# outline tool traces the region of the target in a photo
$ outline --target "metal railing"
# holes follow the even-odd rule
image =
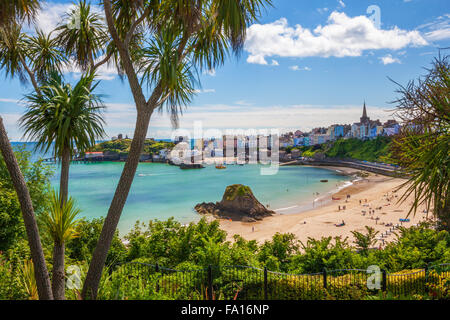
[[[388,294],[401,298],[410,297],[417,294],[425,295],[432,299],[450,299],[450,264],[442,264],[408,272],[388,273],[382,269],[379,279],[379,288],[369,288],[368,281],[372,274],[362,269],[323,270],[322,272],[310,274],[290,274],[270,271],[265,268],[258,268],[246,266],[210,266],[206,268],[193,270],[176,270],[150,264],[132,262],[114,266],[110,271],[110,277],[115,286],[113,290],[117,290],[116,298],[127,298],[125,291],[134,288],[154,295],[172,299],[197,300],[307,300],[334,299],[362,299],[368,296],[373,296],[381,293]]]

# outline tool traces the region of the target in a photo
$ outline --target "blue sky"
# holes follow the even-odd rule
[[[388,103],[396,98],[395,87],[388,77],[402,84],[422,74],[440,48],[450,47],[450,2],[446,0],[385,0],[381,1],[347,0],[308,1],[302,0],[273,0],[273,8],[268,8],[258,23],[249,27],[244,50],[239,58],[231,57],[223,67],[201,75],[201,88],[181,118],[180,126],[188,130],[192,128],[194,121],[201,121],[204,128],[230,129],[263,128],[295,129],[308,130],[317,126],[326,126],[336,123],[352,123],[359,119],[364,99],[367,103],[369,116],[383,120],[391,118],[389,110],[393,106]],[[132,135],[135,118],[134,105],[127,82],[121,82],[112,69],[103,68],[99,93],[105,94],[107,129],[107,135],[112,136],[120,133]],[[15,123],[23,110],[23,106],[16,101],[31,90],[31,86],[21,86],[17,80],[5,79],[2,72],[0,91],[0,110],[11,138],[18,141],[22,135]],[[37,25],[45,30],[50,30],[70,5],[71,1],[53,1],[44,6]],[[148,136],[163,138],[170,137],[172,132],[168,115],[153,115]],[[66,80],[76,80],[79,74],[67,71]],[[367,12],[368,6],[378,6],[380,15],[374,15],[374,11]]]

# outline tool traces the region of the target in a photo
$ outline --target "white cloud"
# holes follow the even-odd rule
[[[352,57],[361,56],[364,51],[385,49],[398,50],[411,46],[423,46],[428,44],[417,29],[413,31],[402,30],[397,27],[387,30],[377,29],[369,18],[365,16],[349,17],[344,13],[335,12],[330,13],[326,26],[319,25],[313,30],[303,28],[300,24],[293,27],[289,26],[287,19],[283,18],[268,24],[254,24],[248,28],[245,48],[250,54],[247,60],[248,63],[267,65],[266,57],[283,57]]]
[[[41,30],[45,32],[45,33],[49,33],[55,29],[57,25],[61,22],[64,15],[70,11],[70,9],[75,6],[71,3],[64,3],[42,2],[41,8],[38,12],[36,16],[36,28]],[[34,27],[28,26],[25,29],[26,32],[34,32]]]
[[[266,65],[268,64],[264,57],[264,55],[258,54],[252,54],[247,58],[247,62],[250,63],[257,64]]]
[[[359,121],[362,111],[362,105],[340,105],[336,106],[322,105],[287,105],[283,106],[277,105],[264,107],[254,106],[245,101],[239,101],[232,105],[217,105],[189,106],[180,118],[180,128],[192,130],[195,121],[201,121],[204,129],[216,129],[220,130],[250,128],[258,129],[267,128],[277,128],[283,130],[299,129],[306,131],[319,126],[328,126],[335,123],[351,123]],[[133,104],[113,103],[106,103],[106,108],[104,116],[106,123],[105,129],[108,137],[116,136],[121,133],[132,137],[136,119],[136,109]],[[153,113],[147,137],[164,138],[170,137],[172,130],[170,118],[167,114]],[[14,141],[21,139],[22,135],[17,126],[17,121],[22,113],[1,113],[9,136]],[[390,112],[386,112],[383,108],[368,105],[368,115],[373,119],[379,119],[383,121],[392,118]]]
[[[14,99],[4,98],[0,98],[0,102],[8,103],[19,104],[20,102],[20,100]]]
[[[392,64],[395,63],[399,63],[400,65],[401,61],[397,58],[395,58],[390,54],[387,55],[379,58],[384,65]]]
[[[435,21],[421,25],[416,29],[423,30],[426,39],[430,41],[438,41],[450,39],[450,14],[445,14],[435,19]]]
[[[294,66],[290,66],[289,69],[291,69],[293,71],[311,71],[312,69],[306,66],[304,67],[300,67],[297,65],[292,65]]]
[[[254,104],[245,100],[238,100],[240,101],[236,101],[235,104],[241,106],[251,106]]]
[[[338,0],[339,4],[339,5],[341,8],[345,8],[346,7],[345,3],[341,0]]]
[[[199,94],[202,93],[214,93],[217,91],[214,89],[199,89],[195,90],[195,93]]]
[[[97,75],[96,79],[101,80],[114,80],[118,74],[116,67],[111,63],[106,63],[102,65],[97,69]],[[78,67],[74,61],[70,61],[69,64],[64,67],[62,71],[66,74],[68,73],[73,75],[76,79],[77,78],[81,77],[82,73],[80,68]],[[102,56],[97,59],[97,61],[101,61],[104,57]]]
[[[274,66],[279,66],[279,65],[278,61],[274,60],[272,60],[271,65]]]
[[[211,70],[206,70],[202,73],[210,76],[214,76],[212,77],[216,76],[216,72],[215,69],[209,69]]]

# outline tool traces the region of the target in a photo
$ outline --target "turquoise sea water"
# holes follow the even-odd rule
[[[269,204],[272,210],[282,209],[279,213],[290,213],[300,211],[301,206],[312,204],[313,199],[318,197],[312,194],[318,192],[323,195],[337,187],[335,185],[349,179],[339,175],[335,172],[329,170],[307,167],[281,167],[277,175],[267,176],[260,175],[260,165],[237,166],[233,165],[228,166],[226,170],[217,170],[213,165],[200,170],[182,170],[177,167],[165,164],[147,163],[140,163],[132,187],[119,224],[121,234],[126,233],[134,224],[138,220],[146,222],[153,219],[164,220],[174,216],[179,222],[186,223],[198,220],[199,216],[193,209],[197,203],[220,201],[227,185],[242,183],[251,187],[256,197],[265,205]],[[82,215],[88,218],[105,216],[112,198],[124,163],[109,163],[83,164],[72,164],[70,171],[69,193],[75,198],[83,211]],[[59,173],[51,181],[57,187]],[[329,183],[320,183],[321,179],[328,179]]]
[[[184,224],[201,218],[193,208],[197,203],[220,201],[227,185],[242,184],[250,186],[258,200],[263,204],[280,213],[287,214],[301,211],[304,207],[311,206],[314,199],[319,197],[314,193],[324,196],[350,178],[340,175],[334,171],[320,168],[289,166],[280,168],[276,175],[260,175],[261,165],[229,165],[226,170],[218,170],[213,166],[208,166],[204,169],[196,170],[182,170],[177,167],[165,164],[149,163],[140,163],[129,196],[119,223],[119,229],[122,236],[139,220],[145,222],[156,219],[163,220],[173,217]],[[72,164],[70,168],[69,193],[75,198],[82,211],[82,215],[88,219],[105,216],[111,201],[124,164],[119,162],[105,162],[88,164]],[[59,168],[55,164],[55,174],[51,181],[52,185],[57,189],[59,182]],[[34,154],[32,159],[37,160],[39,156],[50,156]],[[31,149],[33,145],[27,143],[27,149]],[[324,179],[329,180],[329,183],[320,183]]]

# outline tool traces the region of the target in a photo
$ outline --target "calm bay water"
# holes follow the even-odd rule
[[[265,205],[269,205],[271,209],[286,214],[300,211],[304,206],[312,205],[312,201],[317,198],[316,191],[322,196],[335,189],[349,178],[330,170],[308,167],[280,167],[277,174],[269,176],[260,175],[261,165],[229,165],[226,170],[218,170],[213,166],[208,166],[204,169],[198,170],[182,170],[177,167],[165,164],[149,163],[140,163],[132,187],[119,224],[121,235],[125,234],[138,220],[145,222],[156,219],[163,220],[173,217],[184,224],[201,218],[193,208],[197,203],[220,201],[226,186],[233,184],[242,184],[250,186],[258,200]],[[70,171],[69,192],[76,200],[82,211],[82,216],[89,219],[105,216],[111,201],[123,167],[125,163],[113,162],[86,164],[71,164]],[[55,174],[51,181],[52,185],[57,189],[59,182],[59,168],[55,165]],[[324,179],[329,180],[329,183],[320,183]],[[39,155],[34,155],[33,159],[37,159]]]

